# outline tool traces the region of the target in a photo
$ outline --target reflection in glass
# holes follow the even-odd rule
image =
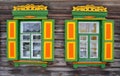
[[[23,42],[23,57],[30,57],[30,43],[28,42]]]
[[[97,58],[98,56],[98,37],[96,36],[91,36],[90,45],[90,57],[93,58]]]
[[[87,54],[86,53],[88,52],[84,51],[80,51],[80,58],[87,58]]]
[[[80,36],[80,40],[85,40],[86,41],[87,40],[87,36]]]
[[[81,44],[80,49],[80,57],[83,58],[87,58],[87,50],[88,52],[87,46],[88,46],[86,42],[82,43],[84,42],[80,42],[80,46]]]
[[[29,42],[30,38],[30,35],[26,34],[22,34],[22,36],[21,34],[22,40],[28,40]]]
[[[35,57],[40,58],[41,48],[41,47],[40,43],[36,42],[33,42],[33,57]]]
[[[80,23],[79,28],[80,33],[84,33],[88,32],[88,26],[83,23]]]
[[[80,58],[87,58],[88,56],[88,36],[80,36],[80,41],[79,39],[80,43],[80,53],[79,51],[80,55]]]
[[[89,29],[91,33],[97,33],[97,24],[95,23],[91,23],[89,26],[90,29]]]
[[[80,33],[99,33],[99,22],[79,22],[79,30],[78,28],[79,32]]]
[[[41,38],[40,34],[34,34],[33,36],[33,40],[40,40]]]
[[[97,36],[91,36],[91,40],[97,40]]]
[[[33,21],[35,22],[21,22],[23,28],[22,29],[23,31],[21,32],[40,32],[41,30],[40,31],[41,22],[37,22]]]

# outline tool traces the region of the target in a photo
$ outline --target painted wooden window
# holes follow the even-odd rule
[[[20,43],[20,47],[21,45],[20,50],[21,55],[20,53],[21,56],[19,57],[22,59],[41,59],[41,21],[21,21],[20,24],[20,38],[21,36]]]
[[[79,21],[78,24],[78,30],[79,44],[78,42],[79,48],[79,60],[82,61],[99,61],[99,59],[100,59],[98,55],[99,55],[99,43],[100,39],[99,34],[100,36],[99,27],[100,29],[99,22],[95,22],[93,21],[91,22],[87,21],[81,22],[83,21]]]
[[[114,58],[113,53],[114,55],[113,50],[114,41],[113,36],[114,32],[113,21],[109,20],[94,21],[93,19],[92,21],[86,20],[82,21],[78,20],[66,20],[65,29],[65,55],[66,61],[104,61],[109,62],[113,61],[113,56]]]
[[[25,4],[27,5],[22,5],[14,6],[13,10],[12,11],[13,20],[8,20],[7,23],[7,56],[8,60],[9,60],[13,61],[14,65],[15,66],[17,67],[23,64],[31,64],[38,65],[38,64],[43,67],[46,67],[49,61],[53,61],[54,59],[54,20],[50,19],[48,19],[48,7],[44,5],[39,5],[29,4]]]
[[[54,20],[8,20],[8,31],[7,29],[8,36],[7,34],[8,38],[7,40],[8,44],[8,59],[11,60],[18,60],[19,57],[19,60],[32,60],[37,59],[45,61],[53,61],[54,59]]]
[[[76,68],[82,66],[101,66],[101,68],[104,68],[107,61],[108,62],[112,62],[114,58],[114,52],[113,54],[114,48],[114,32],[113,21],[109,20],[106,19],[107,13],[108,13],[106,7],[102,6],[102,9],[101,6],[90,5],[87,5],[83,6],[73,6],[72,13],[73,20],[66,20],[65,23],[65,55],[66,61],[72,61],[73,67]],[[73,41],[76,44],[74,48],[73,46]],[[76,58],[74,59],[70,59],[70,57]],[[76,53],[78,54],[74,54],[74,52]],[[76,55],[75,57],[73,56]]]

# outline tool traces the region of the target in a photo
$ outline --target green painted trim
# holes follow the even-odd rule
[[[23,20],[21,19],[28,20],[28,19],[31,20],[42,19],[47,19],[47,17],[41,17],[29,18],[19,17],[15,17],[12,19],[16,19]]]
[[[14,63],[15,68],[16,67],[19,67],[21,65],[17,63]]]
[[[30,10],[18,11],[14,11],[13,9],[12,14],[14,17],[12,18],[17,19],[46,19],[48,15],[48,10],[36,10],[38,11],[34,10]],[[24,16],[35,16],[32,18],[27,18]]]
[[[115,61],[114,60],[114,21],[112,20],[106,20],[102,21],[102,29],[103,27],[102,36],[102,40],[103,38],[102,43],[102,61],[111,62]],[[105,42],[112,42],[113,45],[112,50],[112,54],[113,52],[112,56],[113,56],[112,60],[105,60],[104,57],[105,52],[103,51],[105,50],[104,45]],[[112,23],[112,27],[113,33],[112,32],[113,38],[113,40],[105,40],[104,37],[104,33],[105,31],[104,26],[106,22],[108,22]]]
[[[78,64],[73,64],[73,68],[76,69],[79,67]]]
[[[102,64],[101,67],[103,69],[107,66],[104,64]]]
[[[106,65],[104,64],[73,64],[73,68],[76,69],[79,67],[84,67],[95,66],[99,66],[103,69],[104,69]]]
[[[17,16],[28,16],[28,15],[32,16],[30,15],[35,16],[47,16],[48,14],[48,10],[25,10],[23,11],[19,10],[21,11],[18,10],[14,11],[13,9],[12,14],[14,17]]]
[[[47,17],[43,16],[39,17],[35,16],[34,18],[25,18],[25,16],[17,16],[13,18],[16,19],[47,19]]]
[[[92,20],[90,21],[95,20],[107,20],[104,18],[73,18],[73,20]]]
[[[54,61],[54,32],[55,26],[54,28],[55,21],[51,19],[45,19],[47,20],[42,20],[42,32],[43,30],[41,37],[42,35],[42,44],[43,46],[40,48],[42,48],[42,61]],[[52,59],[44,59],[44,53],[43,52],[44,52],[44,41],[51,41],[52,43]],[[44,22],[48,22],[46,21],[52,22],[52,39],[44,39]]]
[[[72,11],[72,14],[74,18],[84,18],[84,16],[93,16],[97,18],[105,18],[107,16],[107,12],[87,12],[83,11],[85,12],[81,11]]]
[[[64,34],[65,38],[65,61],[71,62],[74,61],[78,61],[78,39],[76,31],[77,32],[78,32],[77,25],[78,27],[77,22],[77,20],[65,20],[65,36]],[[76,56],[75,59],[70,60],[72,59],[67,59],[67,42],[76,42],[76,51],[75,49],[76,53],[75,51]],[[67,40],[67,23],[69,22],[74,22],[75,24],[75,28],[76,30],[75,29],[76,39],[74,40]]]
[[[36,66],[43,66],[41,67],[46,68],[48,64],[49,63],[36,63],[24,62],[14,62],[14,66],[17,67],[19,67],[21,65],[28,64],[32,64]]]
[[[19,52],[18,45],[18,20],[7,20],[7,31],[6,29],[7,33],[7,43],[6,41],[7,47],[7,51],[6,54],[7,52],[6,56],[7,54],[7,59],[10,60],[18,60],[18,50]],[[8,43],[10,41],[15,41],[16,43],[16,58],[9,58],[8,55],[8,46],[9,48]],[[8,26],[9,22],[15,22],[16,24],[16,29],[15,27],[16,31],[16,39],[9,39],[8,36],[9,32],[8,31]]]
[[[18,19],[18,61],[20,58],[20,21]]]
[[[42,67],[45,68],[47,67],[47,64],[41,64]]]
[[[78,16],[73,16],[73,18],[86,18],[87,14],[85,17],[84,15],[80,16],[76,15]],[[97,16],[92,17],[94,18],[106,18],[101,15]],[[88,16],[89,16],[89,15],[88,14]],[[89,19],[89,18],[88,17],[88,19]]]

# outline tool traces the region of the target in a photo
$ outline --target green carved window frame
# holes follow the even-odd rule
[[[87,20],[85,21],[78,21],[78,49],[79,53],[78,51],[79,55],[79,58],[78,56],[80,62],[81,61],[100,61],[100,56],[101,58],[100,54],[101,55],[100,51],[101,43],[101,29],[100,31],[101,27],[100,24],[102,23],[99,21],[91,21]],[[90,50],[91,48],[91,40],[92,42],[92,43],[96,44],[95,43],[94,39],[93,42],[91,39],[91,37],[95,37],[93,38],[96,39],[97,43],[96,41],[97,46],[95,45],[96,47],[96,49],[94,48],[96,51],[96,55],[98,56],[94,57],[91,57],[91,52],[94,52]],[[91,26],[95,27],[96,26],[91,25],[93,24],[96,24],[97,27],[96,28],[96,32],[94,33],[90,31],[91,29],[90,30]],[[87,30],[85,32],[81,27],[85,28],[83,27],[85,27],[84,24],[88,24],[87,27],[89,29],[84,28]],[[82,57],[82,55],[85,56],[83,55],[85,51],[86,49],[86,56],[84,57]],[[84,44],[82,45],[86,45],[85,49],[84,46],[83,47],[79,44],[82,43]],[[83,37],[84,38],[86,38],[86,42],[83,38],[83,40],[79,39]],[[83,22],[83,26],[80,25],[80,22],[82,24]],[[83,32],[79,32],[82,31],[83,30]],[[84,49],[80,49],[83,48],[84,48]]]

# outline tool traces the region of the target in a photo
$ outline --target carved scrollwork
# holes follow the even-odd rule
[[[47,10],[47,6],[41,5],[28,4],[25,5],[15,6],[13,8],[14,11],[19,10]]]
[[[71,11],[80,11],[93,12],[91,11],[96,12],[107,12],[107,8],[106,8],[102,6],[97,6],[90,4],[92,5],[80,6],[73,6],[73,10]]]

